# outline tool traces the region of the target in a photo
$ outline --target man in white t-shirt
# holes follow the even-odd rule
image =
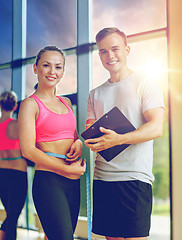
[[[124,134],[118,134],[110,129],[99,128],[104,134],[101,138],[89,139],[85,141],[85,145],[93,151],[98,152],[111,147],[124,144],[132,144],[113,159],[108,162],[98,153],[95,162],[93,189],[93,233],[105,236],[107,240],[121,240],[125,239],[132,240],[146,240],[150,229],[150,219],[152,208],[152,184],[154,177],[152,173],[153,159],[153,139],[161,136],[163,129],[164,106],[162,93],[158,87],[148,81],[141,75],[130,70],[127,65],[127,57],[131,49],[127,44],[127,39],[125,34],[116,28],[104,28],[97,34],[96,39],[97,44],[101,61],[105,69],[109,71],[111,77],[105,83],[91,91],[88,98],[87,117],[86,124],[87,128],[103,115],[114,107],[118,107],[121,111],[130,121],[135,126],[136,130],[132,132]]]

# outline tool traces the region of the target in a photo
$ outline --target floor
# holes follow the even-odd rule
[[[44,235],[43,233],[39,233],[34,231],[29,231],[21,229],[18,229],[18,233],[17,240],[44,240]],[[157,234],[153,234],[147,239],[150,240],[168,240],[169,238],[169,236]],[[85,240],[87,239],[79,238],[75,238],[75,240]],[[96,240],[98,239],[94,239],[92,240]],[[105,239],[104,237],[103,240]],[[101,240],[100,238],[99,240]]]
[[[152,216],[152,220],[151,233],[149,238],[147,239],[150,240],[170,240],[170,221],[169,217]],[[24,229],[20,229],[20,227],[17,231],[17,240],[44,240],[44,235],[45,234],[34,231],[29,231]],[[75,240],[87,240],[85,239],[75,238]],[[94,239],[92,240],[96,240],[98,239]],[[160,229],[159,227],[160,225]],[[101,240],[100,238],[99,240]]]
[[[17,240],[42,240],[44,239],[44,235],[43,233],[39,233],[35,231],[29,231],[22,229],[18,229],[17,232]]]
[[[45,234],[41,233],[34,231],[29,231],[22,229],[18,229],[17,232],[17,240],[44,240],[44,235]],[[87,239],[79,238],[75,237],[75,240],[85,240]],[[103,240],[106,239],[104,237]],[[97,240],[97,239],[93,239],[93,240]],[[102,240],[103,239],[100,239],[98,240]]]

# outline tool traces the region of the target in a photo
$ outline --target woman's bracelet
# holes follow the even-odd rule
[[[81,140],[79,138],[75,141],[78,141],[79,140],[81,144],[82,145],[83,145]]]
[[[88,127],[89,127],[93,124],[86,124],[83,126]]]

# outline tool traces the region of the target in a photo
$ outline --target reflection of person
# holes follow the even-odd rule
[[[16,234],[17,222],[25,202],[27,191],[27,174],[26,172],[27,168],[27,164],[25,159],[21,155],[18,132],[18,121],[12,118],[12,112],[16,109],[17,103],[17,97],[15,93],[11,91],[4,91],[0,96],[1,117],[0,120],[0,183],[0,197],[5,209],[7,217],[4,221],[1,226],[0,235],[0,239],[12,240],[16,240]]]
[[[106,236],[106,239],[144,239],[149,235],[151,210],[152,206],[152,182],[154,179],[152,172],[153,152],[153,144],[152,140],[162,135],[164,107],[162,94],[159,89],[142,78],[139,73],[132,72],[127,66],[127,57],[130,51],[125,34],[116,28],[105,28],[98,33],[96,39],[101,61],[105,69],[109,71],[110,75],[110,79],[100,86],[89,93],[88,104],[87,127],[116,105],[131,122],[135,126],[136,130],[122,135],[108,129],[100,128],[100,131],[104,133],[102,137],[93,139],[89,139],[85,141],[86,146],[96,152],[109,148],[116,145],[127,144],[131,145],[108,163],[98,153],[95,164],[93,189],[93,231],[94,233]]]
[[[69,99],[59,97],[54,94],[54,90],[56,86],[60,81],[64,73],[64,67],[65,61],[63,53],[57,48],[53,46],[47,46],[38,53],[36,61],[34,65],[34,71],[38,78],[38,87],[34,94],[22,101],[20,106],[19,117],[20,143],[23,156],[36,163],[36,167],[33,186],[33,197],[36,209],[46,235],[51,240],[55,240],[60,239],[64,240],[73,239],[73,235],[76,225],[79,211],[80,201],[80,176],[84,174],[86,167],[86,163],[80,158],[82,143],[78,138],[76,127],[76,121],[73,113],[71,104]],[[65,155],[67,159],[64,161]]]

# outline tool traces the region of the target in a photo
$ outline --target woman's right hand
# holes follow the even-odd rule
[[[72,179],[79,179],[81,175],[82,176],[86,170],[86,161],[81,158],[77,161],[71,162],[67,162],[68,164],[67,168],[68,170],[65,175],[65,177]]]

